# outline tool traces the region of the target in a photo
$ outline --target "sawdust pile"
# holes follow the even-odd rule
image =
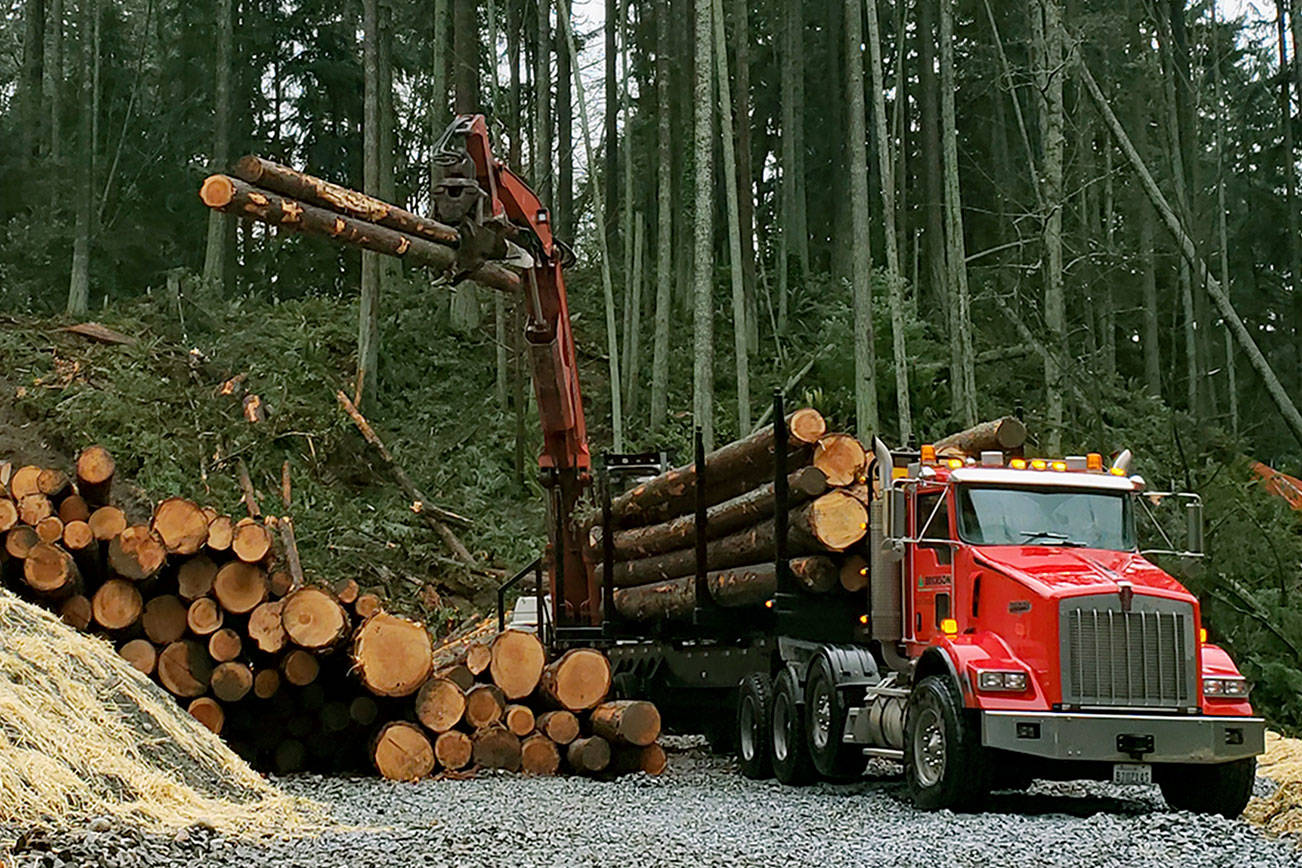
[[[1266,737],[1266,752],[1258,758],[1257,773],[1278,783],[1278,789],[1267,799],[1252,799],[1244,813],[1245,818],[1277,834],[1302,833],[1302,739],[1289,738],[1268,730]]]
[[[317,806],[291,798],[270,785],[158,687],[115,653],[107,643],[69,628],[47,612],[0,589],[0,824],[64,823],[101,815],[140,828],[169,829],[204,823],[226,834],[252,835],[309,831],[319,815]]]

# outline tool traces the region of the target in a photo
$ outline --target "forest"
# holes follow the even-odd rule
[[[431,418],[484,411],[494,440],[480,445],[502,475],[521,479],[536,438],[521,356],[521,311],[500,293],[211,212],[195,196],[203,177],[253,153],[429,214],[438,138],[455,113],[484,113],[498,154],[550,202],[555,233],[577,252],[568,278],[595,449],[686,448],[693,425],[721,444],[765,421],[775,387],[859,433],[913,445],[996,414],[1023,415],[1042,453],[1133,448],[1154,482],[1199,490],[1208,501],[1210,559],[1187,577],[1281,719],[1302,724],[1302,654],[1294,643],[1302,624],[1287,602],[1302,589],[1302,525],[1286,503],[1253,481],[1253,460],[1297,475],[1302,467],[1302,212],[1298,199],[1302,90],[1300,0],[1035,0],[1026,4],[986,0],[645,0],[400,0],[213,0],[4,0],[0,28],[0,308],[11,317],[120,319],[153,327],[181,344],[247,351],[222,328],[266,336],[269,321],[302,331],[302,346],[274,345],[293,359],[329,355],[312,374],[282,372],[293,385],[366,371],[364,408],[410,445],[445,436]],[[421,407],[430,378],[455,367],[450,397],[466,406]],[[65,413],[55,397],[40,397],[33,412]],[[436,491],[472,485],[449,470]],[[283,445],[288,426],[262,441]]]

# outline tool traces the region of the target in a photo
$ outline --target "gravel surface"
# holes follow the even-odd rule
[[[860,784],[795,788],[743,779],[728,760],[708,755],[695,740],[670,740],[670,770],[656,779],[638,775],[607,783],[575,778],[524,778],[491,772],[469,781],[427,781],[410,786],[377,780],[294,776],[277,780],[288,792],[325,802],[340,826],[314,838],[252,842],[225,839],[199,827],[170,836],[145,836],[114,829],[102,818],[74,830],[0,830],[0,865],[8,858],[15,866],[135,868],[139,866],[261,866],[317,868],[417,865],[620,866],[791,865],[828,866],[1113,865],[1302,866],[1302,851],[1292,839],[1269,839],[1247,823],[1167,811],[1156,788],[1087,783],[1038,783],[1027,793],[995,794],[985,814],[920,813],[905,800],[899,767],[882,761]],[[1269,793],[1270,783],[1259,779],[1259,791]]]

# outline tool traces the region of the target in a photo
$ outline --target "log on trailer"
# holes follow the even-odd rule
[[[697,604],[695,576],[687,576],[659,582],[619,589],[614,592],[615,608],[622,616],[637,621],[673,620],[689,617]],[[776,567],[772,562],[707,572],[707,587],[713,600],[721,606],[740,607],[762,605],[773,597],[777,590]],[[836,586],[839,576],[839,567],[828,556],[812,555],[790,559],[789,568],[799,587],[814,593],[825,593]]]
[[[1024,423],[1015,417],[1004,417],[999,419],[982,422],[971,428],[947,436],[935,442],[934,446],[939,456],[970,456],[978,459],[982,451],[1010,451],[1019,450],[1025,443],[1027,436],[1027,430]]]

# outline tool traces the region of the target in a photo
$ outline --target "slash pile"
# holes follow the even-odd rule
[[[135,523],[111,499],[115,463],[107,450],[95,445],[80,453],[72,476],[58,469],[0,464],[0,532],[3,536],[3,582],[21,595],[59,614],[69,626],[105,637],[132,666],[150,676],[201,722],[257,767],[278,770],[358,771],[372,766],[387,777],[411,781],[439,769],[460,773],[484,766],[547,774],[559,771],[563,746],[567,767],[583,773],[639,769],[658,773],[665,763],[658,746],[659,714],[648,702],[603,703],[610,688],[610,665],[599,651],[576,649],[547,666],[543,646],[533,634],[514,631],[437,653],[425,625],[384,611],[381,599],[348,580],[328,589],[304,584],[289,518],[234,518],[180,497],[159,502],[147,522]],[[246,485],[246,503],[257,516],[250,483]]]

